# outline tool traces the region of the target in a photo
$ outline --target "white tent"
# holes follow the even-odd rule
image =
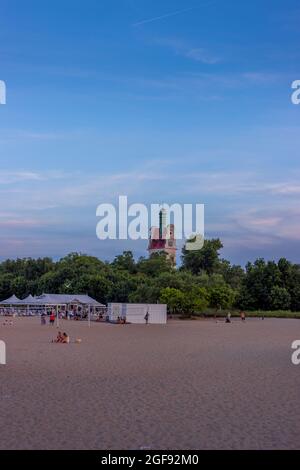
[[[0,305],[9,305],[16,306],[20,305],[27,306],[27,305],[32,306],[36,305],[45,306],[63,306],[80,304],[85,306],[96,307],[101,307],[105,308],[105,306],[97,301],[91,297],[87,295],[53,294],[44,294],[34,297],[31,295],[22,300],[18,298],[14,295],[4,301],[0,301]]]
[[[77,312],[80,311],[82,317],[82,311],[88,320],[90,325],[91,318],[91,314],[102,313],[106,310],[106,306],[100,303],[88,295],[76,294],[53,294],[43,293],[42,295],[33,297],[32,294],[22,300],[18,299],[15,295],[4,301],[0,302],[0,306],[7,307],[9,311],[13,311],[14,313],[25,314],[25,315],[47,313],[47,309],[55,309],[57,317],[60,309],[66,312],[67,311],[72,310]]]
[[[23,301],[25,305],[29,305],[30,302],[35,303],[35,298],[30,294],[29,296],[22,300],[22,303]]]
[[[0,305],[19,305],[21,302],[21,300],[14,295],[11,296],[11,297],[1,302],[0,301]]]
[[[148,317],[148,324],[167,324],[167,306],[164,304],[145,304],[123,303],[108,303],[108,316],[110,321],[115,322],[119,319],[126,319],[126,322],[130,323],[139,324],[146,324],[146,314]]]
[[[43,293],[43,294],[34,298],[35,303],[38,303],[42,305],[67,305],[80,304],[90,306],[101,307],[105,307],[105,306],[89,296],[80,294],[79,295],[69,294],[51,294]]]

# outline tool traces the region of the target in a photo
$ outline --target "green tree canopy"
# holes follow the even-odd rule
[[[191,271],[195,275],[200,274],[204,272],[210,275],[217,272],[219,268],[220,264],[219,256],[219,252],[223,247],[222,242],[218,239],[214,239],[210,240],[205,240],[203,248],[201,250],[189,251],[183,248],[182,253],[182,264],[183,268]]]
[[[168,305],[170,310],[183,315],[202,311],[208,306],[212,308],[241,308],[247,310],[256,310],[289,309],[300,312],[300,266],[282,258],[278,262],[259,259],[246,265],[245,270],[220,257],[219,253],[223,245],[219,239],[205,240],[203,248],[198,251],[182,251],[182,266],[178,269],[174,269],[165,255],[157,253],[148,258],[141,258],[136,262],[132,252],[126,251],[111,262],[104,262],[95,257],[79,253],[71,253],[57,261],[47,258],[6,260],[0,263],[0,301],[14,294],[22,298],[30,294],[35,295],[43,293],[69,293],[88,294],[103,303],[112,302],[132,302],[155,303],[163,299]]]

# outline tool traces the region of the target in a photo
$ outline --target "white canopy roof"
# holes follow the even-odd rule
[[[78,303],[84,305],[88,305],[98,307],[105,307],[105,305],[101,304],[91,297],[87,295],[53,294],[44,294],[34,297],[30,295],[26,298],[22,300],[18,299],[15,295],[4,301],[0,302],[0,305],[31,305],[29,306],[38,305],[61,305],[74,304]]]
[[[0,303],[2,305],[9,305],[18,304],[22,301],[14,295],[11,296],[11,297],[1,302]]]
[[[21,301],[28,303],[30,301],[34,301],[35,299],[30,293],[30,295]]]

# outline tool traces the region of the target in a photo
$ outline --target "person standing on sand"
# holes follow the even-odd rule
[[[50,317],[50,325],[53,326],[54,326],[55,320],[56,317],[54,312],[51,312]]]
[[[227,314],[225,322],[227,323],[231,323],[231,314],[229,311],[228,314]]]
[[[242,311],[240,314],[242,322],[243,321],[247,320],[246,319],[245,312]]]
[[[46,325],[46,317],[44,313],[41,315],[41,325]]]
[[[147,326],[149,322],[149,315],[150,317],[148,310],[144,318],[146,323]]]

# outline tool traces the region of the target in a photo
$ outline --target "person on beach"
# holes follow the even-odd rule
[[[57,338],[54,340],[51,341],[54,343],[62,343],[64,338],[61,332],[58,332]]]
[[[41,325],[46,325],[46,315],[43,313],[41,316]]]
[[[55,319],[56,317],[54,312],[51,312],[50,317],[50,325],[51,325],[53,326],[55,322]]]
[[[147,326],[149,322],[149,315],[150,317],[148,310],[144,318],[146,323]]]
[[[69,344],[70,342],[70,338],[68,334],[67,333],[63,333],[62,337],[62,341],[60,341],[64,344]]]
[[[229,311],[226,317],[226,321],[224,322],[228,323],[231,323],[231,314]]]
[[[246,317],[245,312],[242,311],[240,314],[241,320],[244,321],[246,320]]]

